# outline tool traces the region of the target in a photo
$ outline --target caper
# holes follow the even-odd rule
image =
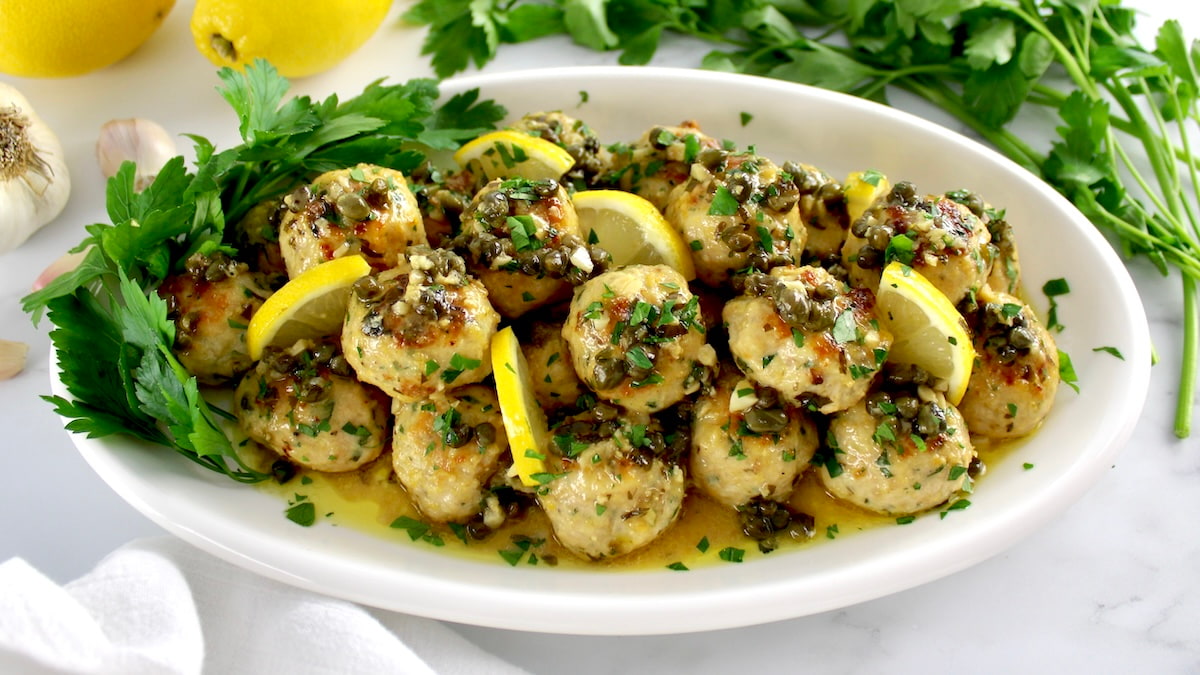
[[[772,209],[779,212],[785,212],[789,211],[797,204],[800,194],[795,182],[780,180],[769,193],[766,202],[767,206]]]
[[[313,199],[313,194],[308,185],[302,185],[283,198],[283,203],[286,208],[293,213],[297,213],[304,210]]]
[[[833,305],[827,302],[813,303],[810,308],[807,320],[803,328],[809,332],[821,332],[827,330],[833,326],[836,321],[836,311]]]
[[[380,299],[386,290],[379,281],[378,277],[374,275],[367,275],[355,281],[352,287],[354,294],[359,298],[365,301],[376,301]]]
[[[890,414],[885,410],[891,408],[891,396],[887,392],[881,391],[873,391],[866,397],[865,404],[867,411],[872,415],[878,417]]]
[[[343,355],[339,353],[333,356],[329,362],[329,369],[335,374],[344,377],[352,377],[354,373],[350,365]]]
[[[896,412],[900,417],[911,420],[916,418],[920,410],[921,404],[917,397],[905,395],[895,399]]]
[[[767,433],[776,433],[782,431],[787,425],[789,420],[786,412],[779,408],[766,408],[754,407],[747,411],[744,417],[745,424],[752,432],[760,434]]]
[[[1024,351],[1031,349],[1035,342],[1035,338],[1032,332],[1028,327],[1020,326],[1016,326],[1009,332],[1008,337],[1009,344],[1016,349]]]
[[[830,181],[822,183],[816,193],[816,198],[820,201],[825,203],[836,202],[844,201],[844,193],[841,186],[837,182]]]
[[[443,435],[443,439],[446,445],[456,448],[464,446],[474,438],[475,430],[473,427],[460,424],[453,426],[445,431]]]
[[[893,186],[889,194],[889,201],[895,204],[912,206],[916,204],[918,200],[917,192],[914,184],[908,181],[900,181]]]
[[[535,194],[541,197],[547,197],[555,195],[559,188],[558,182],[551,178],[532,182],[532,188]]]
[[[734,173],[727,178],[726,182],[726,186],[730,194],[739,202],[748,202],[754,194],[758,187],[758,179],[756,174],[740,171]]]
[[[889,224],[881,223],[870,228],[866,234],[866,239],[870,246],[879,250],[886,250],[890,243],[894,233],[893,229]]]
[[[946,429],[946,424],[943,413],[940,408],[931,402],[927,402],[920,407],[915,422],[915,428],[918,434],[924,437],[936,436]]]
[[[819,176],[816,172],[808,170],[797,164],[788,162],[784,165],[783,170],[792,175],[799,195],[812,195],[822,188],[822,182]]]
[[[336,203],[338,209],[341,214],[347,218],[358,221],[367,220],[371,214],[371,210],[365,199],[361,195],[356,192],[348,192],[338,197]]]
[[[852,223],[850,229],[851,234],[856,237],[863,238],[865,237],[868,231],[870,223],[870,219],[865,215]]]
[[[756,388],[756,396],[758,400],[757,406],[761,408],[773,408],[777,406],[779,401],[779,392],[773,388],[767,387],[762,388]]]
[[[620,409],[609,403],[605,402],[601,402],[591,409],[591,413],[599,422],[616,420],[620,414]]]
[[[385,195],[391,190],[388,183],[383,177],[378,177],[373,179],[368,190],[372,193],[378,195]]]
[[[700,164],[710,171],[715,171],[725,159],[726,153],[718,148],[704,148],[698,154],[696,158],[696,163]]]
[[[557,278],[562,276],[570,265],[570,260],[568,254],[563,249],[548,249],[543,259],[543,269],[547,275]]]
[[[598,357],[593,370],[594,388],[601,390],[610,389],[619,385],[625,376],[625,361],[614,356]]]
[[[857,253],[856,264],[863,269],[873,269],[881,267],[884,257],[881,250],[868,245],[859,249]]]
[[[475,207],[476,218],[490,226],[505,218],[509,215],[509,199],[501,190],[494,190],[485,194],[480,198]]]
[[[776,287],[773,298],[778,313],[785,323],[797,327],[801,326],[807,319],[811,310],[809,298],[803,288],[781,284]]]
[[[772,285],[770,277],[766,274],[756,272],[743,276],[743,292],[748,295],[758,296],[766,294]]]
[[[826,301],[834,299],[838,294],[838,287],[834,282],[828,281],[823,281],[814,287],[811,292],[814,299],[821,301]]]
[[[731,251],[740,253],[749,249],[754,244],[754,238],[743,230],[735,228],[728,228],[722,232],[721,237]]]

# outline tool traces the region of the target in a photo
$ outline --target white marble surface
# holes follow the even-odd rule
[[[1182,314],[1178,278],[1163,279],[1142,263],[1131,267],[1146,306],[1160,363],[1154,368],[1150,396],[1134,437],[1107,475],[1067,513],[999,556],[948,578],[896,595],[833,612],[749,628],[678,636],[602,638],[542,635],[456,625],[456,629],[478,644],[535,673],[727,672],[1015,672],[1194,672],[1200,668],[1200,532],[1191,521],[1200,510],[1200,432],[1181,442],[1170,431],[1178,374]],[[1,445],[6,476],[0,495],[0,561],[18,555],[61,582],[89,570],[103,555],[131,539],[163,532],[114,494],[81,460],[48,405],[37,398],[49,391],[47,326],[33,327],[18,305],[37,273],[82,237],[82,224],[103,219],[103,185],[92,153],[98,126],[112,118],[139,116],[160,120],[172,133],[197,132],[227,147],[237,131],[233,116],[215,93],[213,69],[191,47],[187,25],[192,3],[181,1],[163,27],[135,56],[105,71],[69,80],[24,80],[0,76],[22,90],[63,139],[76,186],[66,213],[18,250],[0,256],[0,338],[30,343],[29,366],[19,377],[0,384],[0,405],[7,428]],[[390,20],[365,48],[333,72],[297,83],[294,91],[322,97],[333,91],[349,95],[385,72],[395,79],[429,74],[425,59],[418,55],[420,33]],[[558,40],[507,49],[488,72],[561,64],[613,63],[616,57],[584,51]],[[1200,9],[1163,0],[1128,3],[1146,10],[1145,31],[1168,17],[1180,18],[1189,38],[1200,37]],[[662,49],[656,65],[694,66],[706,47],[673,42]]]

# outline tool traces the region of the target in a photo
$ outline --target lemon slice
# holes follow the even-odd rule
[[[519,343],[511,327],[507,327],[494,335],[490,345],[493,370],[502,417],[513,460],[513,468],[524,486],[536,486],[541,484],[537,475],[547,473],[544,455],[548,433],[548,426],[544,412],[536,401],[529,368]]]
[[[505,178],[522,178],[530,180],[558,179],[574,166],[575,160],[566,150],[546,140],[520,132],[509,130],[503,130],[485,134],[463,145],[454,155],[454,160],[465,169],[472,161],[478,161],[488,179]]]
[[[888,355],[889,360],[918,366],[948,383],[946,395],[950,403],[957,405],[966,391],[975,357],[974,349],[963,318],[946,296],[917,271],[898,262],[892,262],[884,269],[877,293],[877,306],[880,323],[892,333],[894,340]]]
[[[591,190],[577,193],[572,198],[578,216],[581,229],[590,241],[594,241],[613,256],[613,264],[620,266],[634,264],[665,264],[679,272],[689,281],[695,278],[695,269],[689,248],[677,231],[670,225],[652,203],[635,194],[616,190]]]
[[[878,198],[886,194],[891,188],[890,184],[885,175],[873,170],[862,172],[852,172],[848,176],[843,189],[849,221],[853,225],[863,214]]]
[[[297,340],[305,338],[318,338],[333,334],[340,330],[345,317],[350,288],[355,281],[371,272],[371,267],[362,256],[354,255],[328,261],[306,271],[290,281],[269,297],[252,317],[247,330],[246,341],[249,355],[256,360],[260,359],[264,348],[271,345],[290,346]]]

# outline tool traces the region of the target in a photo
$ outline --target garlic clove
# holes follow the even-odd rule
[[[28,347],[26,343],[4,340],[0,340],[0,380],[10,379],[22,371],[26,362]]]
[[[102,173],[107,179],[116,174],[123,162],[130,161],[136,163],[135,190],[141,191],[153,182],[155,176],[165,163],[177,154],[175,141],[163,127],[154,121],[141,118],[110,120],[102,126],[96,146],[97,159]]]
[[[31,290],[38,291],[60,276],[76,269],[86,257],[90,248],[84,250],[62,255],[43,270],[34,281]]]

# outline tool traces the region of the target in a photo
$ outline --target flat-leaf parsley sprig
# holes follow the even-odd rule
[[[1136,12],[1115,0],[556,0],[549,3],[520,0],[421,0],[405,14],[409,21],[430,26],[424,49],[441,77],[490,60],[499,46],[562,33],[590,49],[620,50],[620,64],[649,63],[665,33],[696,37],[721,46],[701,62],[709,69],[760,75],[828,88],[887,103],[889,88],[903,89],[934,103],[973,129],[1006,155],[1052,184],[1097,225],[1115,236],[1124,254],[1149,258],[1164,275],[1178,271],[1183,287],[1185,335],[1175,425],[1176,436],[1189,436],[1195,390],[1200,329],[1196,284],[1200,277],[1200,148],[1193,147],[1200,92],[1200,45],[1186,41],[1178,21],[1164,22],[1151,48],[1141,44],[1134,33]],[[1008,127],[1020,112],[1040,108],[1055,111],[1055,140],[1049,149],[1035,148]],[[1135,147],[1150,161],[1148,174],[1137,165]]]
[[[182,156],[168,161],[150,186],[139,192],[134,188],[134,165],[128,162],[107,183],[106,206],[109,222],[89,225],[86,237],[75,250],[87,252],[80,266],[23,299],[23,307],[37,323],[44,314],[54,326],[50,333],[67,396],[44,396],[68,422],[68,429],[96,438],[121,433],[170,447],[203,466],[246,483],[269,477],[243,463],[219,422],[230,415],[206,402],[196,381],[171,353],[176,333],[165,303],[153,290],[194,252],[235,251],[225,223],[236,222],[262,200],[278,197],[325,171],[365,162],[409,172],[424,160],[426,151],[456,148],[461,142],[493,127],[507,112],[492,102],[478,100],[478,91],[456,95],[439,104],[437,83],[424,78],[390,86],[374,81],[358,96],[340,102],[335,95],[318,102],[302,96],[284,100],[290,84],[263,60],[240,71],[221,69],[219,91],[237,113],[242,144],[220,151],[204,137],[194,136],[195,168],[189,172]]]

